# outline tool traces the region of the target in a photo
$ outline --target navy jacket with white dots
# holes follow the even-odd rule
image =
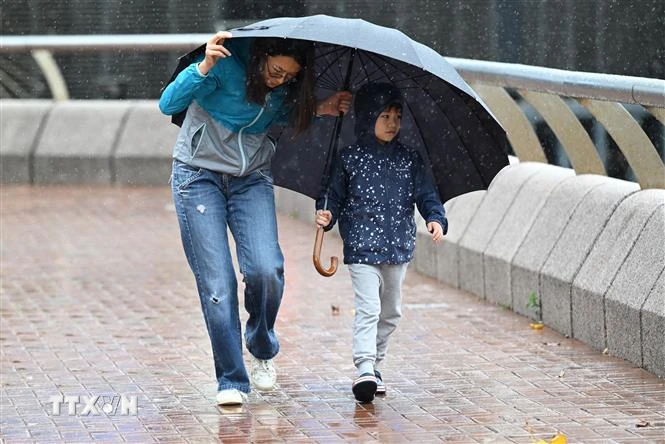
[[[448,227],[445,211],[431,177],[427,174],[424,162],[418,151],[395,140],[385,144],[379,143],[374,135],[374,124],[379,114],[389,105],[396,104],[401,105],[401,97],[398,90],[387,84],[371,84],[374,86],[359,90],[355,98],[356,134],[358,138],[356,144],[341,149],[334,164],[329,192],[317,199],[316,208],[323,209],[326,205],[333,215],[332,221],[324,230],[329,231],[338,220],[344,246],[344,264],[399,264],[411,261],[415,245],[416,233],[414,204],[426,222],[435,221],[442,225],[445,235]]]

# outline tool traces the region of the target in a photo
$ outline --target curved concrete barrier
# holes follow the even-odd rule
[[[486,194],[484,191],[477,191],[460,196],[449,201],[444,205],[449,223],[448,233],[442,242],[438,245],[433,244],[430,236],[426,229],[424,219],[416,217],[418,223],[417,242],[418,247],[415,251],[412,266],[424,274],[459,288],[459,240],[463,235],[469,223]]]
[[[0,156],[1,181],[5,184],[26,183],[45,185],[57,184],[142,185],[164,185],[169,181],[171,166],[171,155],[178,129],[167,116],[161,114],[155,101],[79,101],[55,102],[43,100],[0,100],[1,135]]]
[[[525,238],[519,247],[511,265],[511,290],[514,304],[513,308],[516,312],[532,317],[534,312],[526,307],[531,292],[540,293],[540,281],[541,271],[554,247],[562,234],[575,209],[589,192],[604,183],[607,178],[599,176],[587,175],[589,176],[574,176],[564,179],[559,185],[554,188],[549,196],[543,196],[545,202]]]
[[[94,184],[105,185],[110,184],[112,179],[111,162],[113,152],[130,108],[130,102],[110,101],[68,101],[54,104],[48,115],[43,131],[38,141],[34,156],[34,169],[33,184]]]
[[[483,273],[483,254],[490,241],[495,235],[499,235],[497,231],[503,220],[507,210],[511,205],[522,188],[529,178],[537,173],[541,165],[533,162],[505,167],[495,178],[473,217],[469,222],[464,233],[459,242],[459,280],[460,288],[485,298],[485,289]]]
[[[167,184],[170,178],[171,170],[171,155],[179,128],[171,123],[169,118],[161,113],[155,101],[134,102],[128,112],[125,124],[120,132],[116,149],[112,158],[112,183],[126,185]]]
[[[443,244],[433,244],[420,219],[413,267],[418,271],[532,318],[535,314],[525,306],[531,293],[535,291],[541,303],[543,320],[548,326],[600,349],[624,358],[662,377],[665,373],[665,190],[639,190],[636,184],[596,175],[574,175],[572,170],[535,162],[526,162],[504,168],[488,190],[462,195],[446,203],[450,227]],[[62,184],[149,185],[168,186],[172,148],[178,130],[152,101],[90,101],[66,102],[2,100],[0,104],[0,178],[3,184]],[[287,189],[275,189],[279,211],[312,224],[312,243],[314,239],[314,201]]]
[[[483,253],[484,279],[485,289],[484,293],[487,299],[509,308],[516,307],[512,292],[511,271],[511,265],[520,246],[529,232],[548,197],[552,192],[564,179],[574,176],[573,170],[562,168],[553,168],[549,165],[543,164],[536,164],[538,169],[536,173],[530,176],[519,191],[511,205],[506,210],[501,223],[495,235],[488,242]]]
[[[665,231],[665,206],[660,206],[652,213],[632,248],[613,280],[605,296],[605,314],[607,346],[611,354],[622,357],[639,365],[643,364],[643,348],[656,349],[664,347],[665,336],[662,329],[659,336],[653,344],[644,343],[642,316],[645,304],[656,287],[657,280],[664,271],[665,243],[662,236]],[[665,362],[661,361],[660,368],[654,369],[657,374],[665,375]],[[647,334],[647,340],[653,337],[651,329]],[[652,317],[658,312],[654,310],[648,313]],[[655,295],[650,305],[658,299]]]
[[[665,341],[663,338],[665,330],[665,272],[661,272],[659,278],[645,302],[641,311],[641,328],[642,336],[641,345],[643,367],[648,370],[658,375],[665,377]]]
[[[27,100],[1,100],[0,105],[0,177],[3,184],[19,184],[32,183],[32,158],[41,134],[44,123],[52,107],[52,102],[48,101]]]
[[[662,207],[665,198],[663,190],[645,190],[628,195],[617,207],[593,245],[587,257],[572,283],[572,324],[573,336],[601,350],[607,346],[605,326],[605,295],[650,217],[657,208]]]
[[[565,335],[572,336],[572,283],[595,242],[611,215],[622,200],[640,188],[636,183],[612,180],[594,188],[581,200],[570,217],[550,253],[540,272],[539,294],[542,304],[543,322]]]
[[[580,340],[598,349],[626,359],[660,376],[665,376],[665,212],[665,189],[642,190],[634,183],[593,175],[575,176],[571,170],[550,165],[523,163],[503,170],[488,191],[462,196],[446,204],[451,230],[441,247],[433,247],[423,227],[417,245],[414,265],[417,270],[532,318],[536,314],[526,306],[530,293],[535,292],[540,300],[544,323],[564,334]],[[433,257],[437,258],[435,272],[430,262]],[[459,275],[451,274],[450,269],[459,270]]]

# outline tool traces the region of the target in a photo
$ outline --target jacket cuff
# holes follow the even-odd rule
[[[430,219],[426,220],[426,224],[430,222],[436,222],[440,224],[442,228],[443,232],[443,235],[446,235],[448,231],[448,219],[444,217],[442,220],[437,218]]]
[[[198,62],[195,64],[196,72],[199,76],[204,78],[207,77],[207,74],[202,74],[199,68],[199,64],[202,62]]]
[[[331,210],[332,217],[331,218],[331,222],[326,226],[322,229],[326,232],[331,231],[334,226],[336,222],[336,218],[334,214]],[[316,211],[324,209],[323,208],[323,201],[319,198],[315,203],[315,209]],[[330,211],[329,208],[328,211]]]

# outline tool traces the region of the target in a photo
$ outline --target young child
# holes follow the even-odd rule
[[[397,139],[400,128],[402,101],[400,90],[388,83],[367,83],[354,96],[356,144],[341,150],[335,164],[328,195],[317,199],[316,224],[328,232],[338,220],[344,247],[344,263],[348,264],[355,296],[355,317],[353,331],[353,361],[359,373],[352,386],[355,399],[361,402],[371,402],[376,394],[385,394],[385,387],[378,369],[386,354],[388,338],[393,333],[401,318],[401,288],[408,264],[412,260],[416,236],[414,203],[427,223],[427,228],[435,242],[439,242],[447,231],[447,221],[442,203],[420,155],[416,150],[400,143]]]

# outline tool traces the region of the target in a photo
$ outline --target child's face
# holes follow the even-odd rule
[[[391,142],[397,135],[400,129],[401,119],[401,109],[393,106],[388,108],[381,112],[376,121],[375,126],[375,135],[378,141],[383,144]]]

